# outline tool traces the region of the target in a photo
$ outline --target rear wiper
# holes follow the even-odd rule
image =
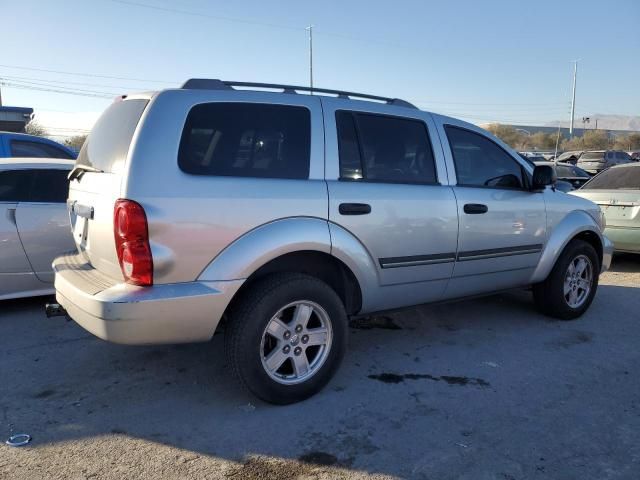
[[[79,180],[85,172],[104,173],[104,170],[99,169],[88,165],[75,165],[68,176],[68,180],[71,181],[77,178]]]

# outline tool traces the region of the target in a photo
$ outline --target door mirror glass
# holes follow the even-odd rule
[[[556,184],[557,179],[555,169],[549,165],[539,165],[535,167],[533,172],[532,189],[534,191],[538,191],[543,190],[547,186]]]

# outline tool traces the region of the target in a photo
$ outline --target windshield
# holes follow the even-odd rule
[[[76,166],[87,166],[99,171],[116,173],[122,170],[132,138],[139,120],[148,102],[144,99],[135,99],[115,102],[105,110],[92,129],[77,158]]]
[[[632,166],[628,167],[612,168],[604,171],[585,184],[582,188],[585,189],[605,189],[609,190],[618,189],[625,189],[640,190],[640,166]]]
[[[604,158],[604,152],[585,152],[580,158],[580,160],[600,160]]]
[[[577,167],[569,165],[556,165],[556,172],[558,177],[579,177],[590,178],[591,176],[585,171]]]

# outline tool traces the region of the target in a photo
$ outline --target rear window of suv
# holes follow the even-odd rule
[[[182,135],[178,156],[178,162],[180,169],[187,173],[199,175],[296,179],[307,179],[309,174],[311,125],[309,111],[306,107],[250,103],[237,103],[218,102],[197,105],[190,110]]]
[[[621,189],[640,190],[640,166],[629,166],[609,168],[601,173],[585,184],[582,188],[586,190],[591,189],[603,189],[608,190]]]
[[[85,165],[109,173],[118,173],[122,171],[134,132],[148,101],[144,99],[134,99],[130,100],[118,101],[109,106],[96,123],[84,144],[77,158],[76,165]]]
[[[581,162],[583,160],[600,160],[604,159],[605,153],[606,152],[585,152],[580,158]]]

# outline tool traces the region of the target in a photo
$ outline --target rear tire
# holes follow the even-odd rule
[[[593,246],[582,240],[574,239],[566,246],[546,280],[533,286],[534,301],[538,309],[546,315],[562,320],[571,320],[579,317],[588,309],[597,291],[600,268],[600,262]]]
[[[321,390],[332,377],[339,366],[346,350],[348,330],[347,316],[341,300],[333,289],[319,279],[308,275],[292,273],[271,275],[252,284],[231,310],[230,320],[225,333],[225,351],[227,363],[244,387],[263,400],[275,404],[288,404],[304,400]]]

